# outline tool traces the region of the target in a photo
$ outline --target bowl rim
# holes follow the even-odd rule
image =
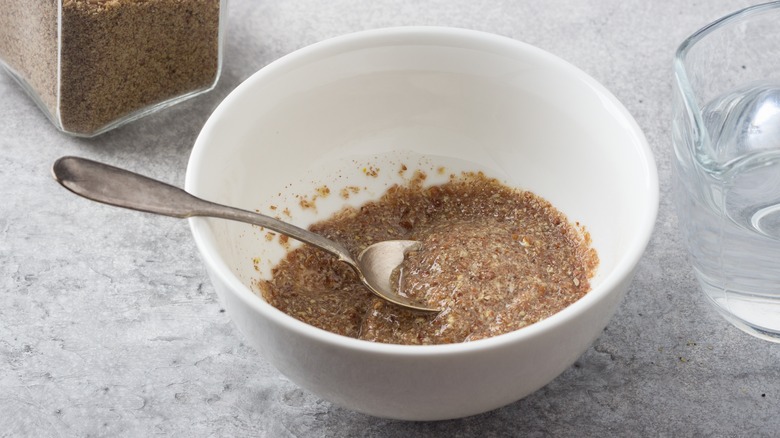
[[[241,281],[218,255],[218,250],[207,240],[209,218],[192,217],[188,219],[193,238],[205,264],[227,285],[227,289],[255,312],[290,331],[329,346],[371,353],[398,356],[425,357],[480,352],[499,348],[538,336],[579,316],[598,304],[626,278],[630,277],[643,254],[652,234],[657,216],[660,198],[657,169],[653,153],[640,127],[628,111],[611,92],[583,71],[559,57],[529,44],[507,37],[481,31],[452,27],[430,26],[404,26],[365,30],[330,38],[299,49],[279,58],[257,71],[231,91],[209,117],[195,141],[186,170],[185,189],[191,192],[196,183],[197,169],[202,167],[208,139],[226,113],[230,112],[234,101],[246,90],[267,78],[282,74],[289,68],[323,58],[329,54],[355,48],[370,49],[389,44],[400,44],[423,40],[427,42],[490,45],[504,49],[528,52],[562,69],[570,76],[581,81],[594,90],[601,99],[621,119],[634,139],[646,172],[644,183],[647,199],[641,222],[636,227],[634,237],[626,244],[627,248],[612,270],[598,285],[577,301],[545,319],[515,331],[483,339],[461,343],[430,345],[405,345],[382,343],[356,339],[326,331],[302,322],[270,305]]]

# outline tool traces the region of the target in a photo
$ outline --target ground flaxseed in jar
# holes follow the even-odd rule
[[[217,80],[220,68],[220,17],[223,0],[0,0],[0,61],[33,97],[59,129],[76,135],[91,136],[173,102],[212,88]]]
[[[272,270],[272,280],[258,280],[257,286],[264,299],[282,311],[306,323],[338,334],[371,341],[400,344],[439,344],[471,341],[514,331],[550,316],[584,296],[590,290],[590,281],[598,264],[598,257],[585,230],[578,225],[574,225],[548,202],[530,192],[513,189],[481,174],[468,173],[439,186],[423,187],[423,177],[416,178],[409,185],[392,187],[382,198],[356,209],[348,207],[329,219],[313,225],[310,229],[343,244],[355,255],[370,244],[385,240],[408,239],[422,241],[422,249],[408,254],[398,273],[399,290],[431,307],[442,309],[439,314],[427,315],[404,310],[375,297],[364,288],[350,268],[323,251],[305,245],[293,250]]]

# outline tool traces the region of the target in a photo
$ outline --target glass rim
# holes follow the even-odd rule
[[[677,48],[675,59],[680,60],[685,57],[690,48],[696,43],[714,31],[729,24],[734,21],[753,15],[772,10],[780,10],[780,0],[750,6],[736,11],[720,18],[708,24],[696,31],[685,39]]]

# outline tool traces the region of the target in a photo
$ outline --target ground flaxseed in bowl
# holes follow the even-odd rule
[[[24,87],[59,129],[79,136],[93,136],[155,110],[212,88],[216,83],[220,69],[220,18],[224,0],[60,0],[0,0],[0,61]]]
[[[421,173],[408,184],[391,187],[380,199],[356,208],[346,208],[327,220],[314,224],[310,229],[345,245],[355,255],[371,244],[385,240],[408,239],[422,241],[422,248],[410,253],[398,271],[396,282],[404,293],[432,307],[443,309],[439,314],[426,315],[405,310],[376,298],[364,287],[350,268],[331,255],[310,246],[302,246],[291,251],[273,270],[271,280],[257,280],[258,289],[269,304],[306,323],[342,335],[377,342],[400,344],[441,344],[471,341],[507,333],[537,322],[561,310],[586,294],[598,263],[598,255],[591,247],[588,233],[579,224],[573,224],[548,202],[533,193],[510,188],[480,173],[465,173],[441,185],[423,187]]]
[[[257,294],[257,279],[271,280],[273,267],[287,254],[276,238],[265,239],[266,232],[241,223],[190,217],[193,237],[224,309],[246,340],[269,363],[300,387],[339,406],[367,414],[402,420],[443,420],[474,415],[512,403],[545,386],[571,366],[602,333],[629,290],[642,294],[642,283],[631,283],[657,220],[658,182],[652,151],[635,120],[612,94],[581,70],[543,50],[504,37],[462,29],[417,27],[366,31],[320,42],[274,61],[232,91],[205,124],[193,148],[184,187],[198,197],[260,211],[307,226],[349,204],[356,208],[378,198],[392,184],[406,180],[395,171],[401,163],[429,173],[425,185],[446,183],[449,175],[437,173],[440,165],[454,173],[478,169],[542,196],[571,219],[585,225],[600,259],[587,293],[558,313],[510,333],[475,341],[436,345],[402,345],[360,340],[322,330],[283,313]],[[346,303],[351,297],[342,292],[329,296],[345,321],[364,318]],[[330,187],[330,194],[316,199],[316,211],[299,206],[295,194],[309,194],[310,201],[319,186]],[[357,185],[360,192],[342,200],[341,187]],[[336,269],[327,284],[344,283]],[[377,176],[372,176],[370,165],[380,168]],[[405,229],[398,220],[391,229]]]

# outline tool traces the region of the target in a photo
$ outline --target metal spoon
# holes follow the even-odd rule
[[[406,252],[419,246],[419,242],[407,240],[384,241],[371,245],[354,258],[344,246],[317,234],[271,217],[210,202],[196,197],[177,187],[125,170],[90,160],[76,157],[61,157],[53,164],[52,171],[54,178],[63,186],[74,193],[91,200],[115,206],[180,218],[196,216],[215,217],[253,224],[278,232],[331,253],[354,270],[368,289],[378,296],[392,303],[408,309],[423,312],[437,312],[438,309],[429,308],[394,292],[390,279],[391,273],[404,259]]]

